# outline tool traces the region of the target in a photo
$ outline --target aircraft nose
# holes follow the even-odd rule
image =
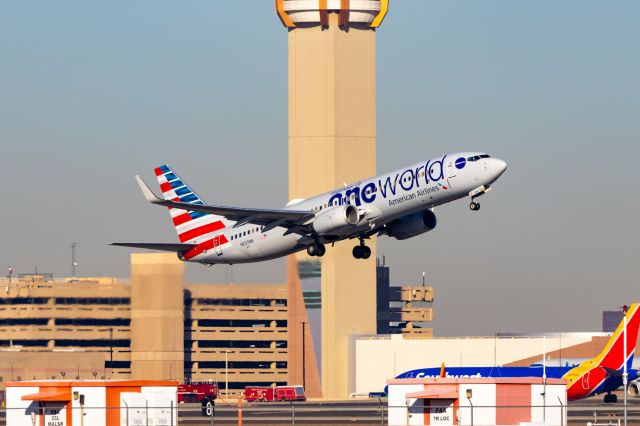
[[[506,170],[508,166],[506,161],[500,159],[494,158],[492,158],[491,160],[490,167],[491,172],[494,176],[494,179],[496,179],[502,175]]]

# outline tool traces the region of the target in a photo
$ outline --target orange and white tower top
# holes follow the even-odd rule
[[[290,29],[300,26],[313,25],[329,26],[329,21],[328,17],[329,13],[339,13],[339,26],[352,25],[361,25],[376,28],[380,26],[388,10],[389,0],[276,0],[276,10],[283,24]]]

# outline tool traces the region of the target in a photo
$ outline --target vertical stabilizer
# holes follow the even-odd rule
[[[627,353],[623,355],[624,349],[623,331],[624,325],[624,321],[621,322],[602,352],[598,356],[595,360],[599,366],[619,370],[623,368],[623,364],[626,360],[628,368],[631,368],[635,351],[640,323],[640,319],[639,304],[635,303],[628,308],[626,315],[627,321],[626,335],[627,347]]]
[[[179,209],[169,208],[169,212],[180,241],[182,243],[192,243],[197,244],[209,238],[215,233],[225,227],[221,217],[216,215]],[[164,199],[183,203],[204,205],[204,201],[167,165],[163,165],[156,168],[155,171]]]

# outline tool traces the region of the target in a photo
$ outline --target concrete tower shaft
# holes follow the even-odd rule
[[[183,286],[175,284],[183,281],[184,265],[175,255],[166,253],[148,254],[133,253],[131,257],[132,280],[131,305],[131,362],[132,378],[162,380],[170,379],[184,381],[184,303]],[[151,334],[149,330],[156,330]]]
[[[288,29],[289,119],[289,199],[305,198],[339,187],[345,182],[352,182],[376,175],[376,57],[375,28],[379,26],[387,11],[389,0],[276,0],[276,9],[281,20]],[[369,241],[373,254],[369,260],[355,260],[350,253],[356,242],[343,242],[330,249],[322,260],[322,387],[324,398],[345,398],[354,388],[352,368],[349,358],[349,344],[352,334],[372,334],[376,332],[376,296],[375,241]]]

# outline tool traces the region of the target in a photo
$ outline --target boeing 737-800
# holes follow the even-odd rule
[[[180,240],[180,244],[150,243],[112,243],[121,246],[176,252],[181,260],[206,264],[229,264],[257,262],[277,258],[305,249],[312,256],[323,256],[326,250],[325,245],[348,239],[358,239],[360,243],[353,248],[353,256],[358,259],[369,259],[371,251],[364,241],[375,235],[387,235],[401,241],[432,230],[436,225],[435,206],[470,196],[470,210],[479,210],[478,197],[486,193],[507,168],[507,163],[488,154],[467,152],[446,155],[383,175],[360,181],[308,199],[291,200],[283,209],[259,209],[206,205],[172,169],[165,165],[156,168],[155,172],[164,198],[159,199],[137,175],[136,179],[145,197],[150,203],[167,207]]]

